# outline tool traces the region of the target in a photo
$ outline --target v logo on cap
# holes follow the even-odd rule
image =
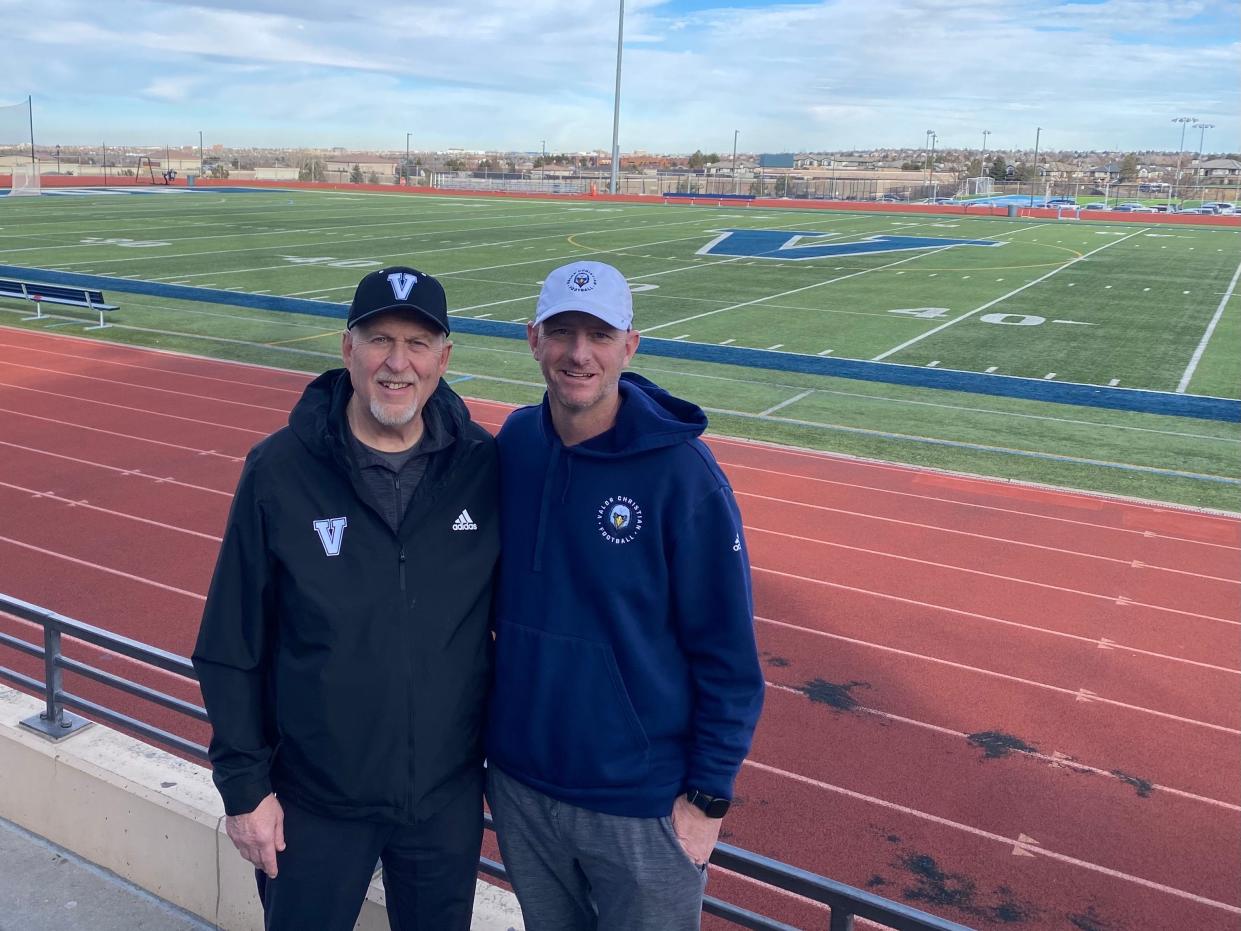
[[[399,301],[403,301],[407,300],[414,286],[418,281],[417,276],[406,272],[391,273],[387,276],[395,298]]]

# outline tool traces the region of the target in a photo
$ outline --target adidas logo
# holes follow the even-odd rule
[[[476,531],[478,527],[469,514],[468,510],[463,510],[456,519],[452,527],[452,531]]]

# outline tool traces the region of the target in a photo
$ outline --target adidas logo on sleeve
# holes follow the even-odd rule
[[[475,531],[479,528],[466,509],[463,509],[452,525],[452,531]]]

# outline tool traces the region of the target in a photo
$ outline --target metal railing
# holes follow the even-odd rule
[[[68,637],[197,682],[190,660],[0,593],[0,612],[42,626],[42,647],[0,631],[0,645],[40,659],[45,670],[43,682],[0,665],[0,678],[44,697],[44,711],[20,724],[53,739],[62,739],[91,723],[65,710],[70,708],[128,730],[206,763],[208,754],[204,746],[63,689],[63,672],[70,672],[202,722],[208,722],[205,708],[63,655],[61,638]],[[830,908],[828,931],[853,931],[856,917],[899,931],[970,931],[970,928],[728,844],[720,843],[711,857],[712,865]],[[760,931],[798,931],[793,926],[708,895],[702,910],[744,928]],[[507,875],[502,863],[480,856],[480,872],[506,881]],[[485,816],[486,829],[494,830],[490,815]]]

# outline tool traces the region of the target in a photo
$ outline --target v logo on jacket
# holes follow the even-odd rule
[[[313,525],[327,556],[339,556],[342,547],[344,531],[348,523],[346,517],[336,517],[338,518],[321,519],[313,521]]]

